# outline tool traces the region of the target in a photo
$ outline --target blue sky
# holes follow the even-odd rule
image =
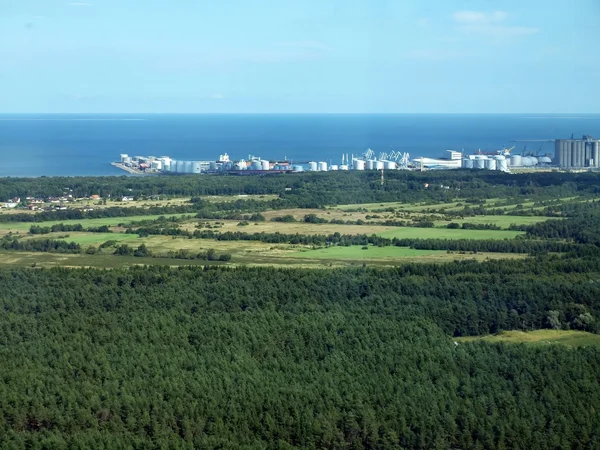
[[[414,0],[296,0],[213,1],[185,0],[0,0],[0,112],[264,112],[485,113],[520,112],[569,113],[600,112],[600,82],[600,1],[596,0]]]

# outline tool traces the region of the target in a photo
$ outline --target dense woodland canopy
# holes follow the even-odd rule
[[[140,267],[128,270],[0,270],[0,359],[0,441],[22,448],[156,448],[346,448],[369,449],[402,448],[597,448],[600,444],[600,349],[453,342],[452,336],[552,326],[597,331],[600,266],[597,260],[544,258],[528,261],[467,262],[441,265],[410,264],[396,269],[310,270]]]
[[[329,204],[345,204],[367,202],[402,201],[420,201],[429,200],[439,202],[459,197],[492,198],[496,197],[531,196],[550,199],[572,195],[588,194],[593,195],[600,192],[600,179],[593,173],[568,174],[562,173],[510,174],[478,171],[459,170],[426,172],[390,171],[385,174],[386,182],[381,187],[379,171],[362,171],[285,174],[274,174],[262,176],[200,176],[96,177],[6,178],[0,179],[0,199],[31,196],[42,197],[70,193],[75,197],[88,197],[94,194],[113,198],[125,195],[144,196],[156,195],[187,196],[257,194],[275,194],[288,201],[290,205],[300,207],[318,207]]]

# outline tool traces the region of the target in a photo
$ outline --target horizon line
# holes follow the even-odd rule
[[[575,115],[599,115],[600,111],[596,112],[494,112],[138,112],[134,111],[128,112],[112,112],[106,111],[88,112],[7,112],[0,111],[0,115],[68,115],[95,115],[99,114],[118,115],[131,115],[135,114],[140,115],[566,115],[570,116]]]

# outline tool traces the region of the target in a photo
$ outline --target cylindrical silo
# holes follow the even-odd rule
[[[201,163],[198,161],[193,161],[192,164],[192,173],[197,174],[201,173]]]
[[[293,167],[292,165],[292,170],[296,172],[302,172],[304,171],[304,167],[301,165],[294,165]]]
[[[374,170],[375,168],[376,161],[371,159],[366,161],[366,169],[369,170]]]
[[[327,163],[322,161],[318,163],[318,170],[321,171],[327,171]]]
[[[193,173],[193,162],[191,161],[185,161],[185,169],[184,169],[186,174],[190,174]]]
[[[496,170],[502,171],[506,171],[508,170],[508,166],[506,157],[502,155],[497,155],[493,158],[496,160]]]
[[[387,170],[395,170],[397,167],[396,162],[392,161],[384,161],[384,168]]]
[[[522,156],[520,155],[513,155],[510,157],[510,161],[509,165],[512,167],[519,167],[523,165],[522,158]]]
[[[484,155],[475,155],[473,168],[474,167],[476,169],[484,169],[485,167],[485,160],[488,158]]]
[[[496,170],[496,160],[492,158],[488,159],[486,159],[484,165],[486,170]]]
[[[261,169],[264,170],[270,170],[270,164],[268,160],[261,160]]]
[[[531,162],[533,166],[539,165],[538,164],[539,162],[537,158],[533,157],[530,157]]]
[[[355,170],[365,170],[365,165],[366,165],[365,161],[356,159],[353,162],[353,166]]]
[[[176,173],[181,174],[181,173],[185,173],[185,161],[178,160],[176,166]]]
[[[469,158],[464,158],[462,161],[462,168],[468,169],[472,169],[473,167],[473,160]]]
[[[312,171],[317,171],[318,167],[317,162],[312,161],[308,163],[309,167],[309,170]]]
[[[377,170],[380,170],[384,168],[384,161],[379,161],[379,160],[375,162],[375,167],[373,167]]]

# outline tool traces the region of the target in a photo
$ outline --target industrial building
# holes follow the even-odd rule
[[[584,135],[581,139],[557,139],[555,142],[555,161],[558,166],[562,168],[596,168],[600,167],[600,140],[594,138],[588,135]]]

